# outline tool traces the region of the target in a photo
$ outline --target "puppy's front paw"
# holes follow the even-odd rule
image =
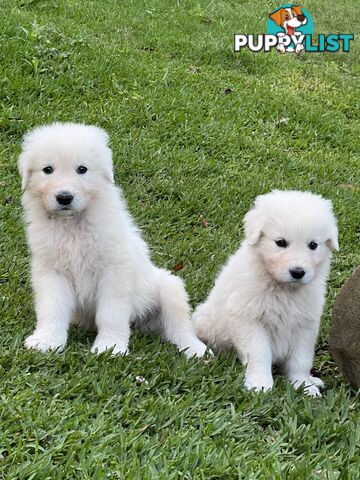
[[[321,389],[323,389],[325,387],[324,383],[321,379],[316,377],[310,376],[310,379],[312,383]]]
[[[98,335],[96,338],[90,352],[99,354],[103,352],[108,350],[112,350],[112,355],[118,355],[116,354],[125,355],[128,353],[128,346],[127,342],[111,337],[107,337]]]
[[[184,354],[185,354],[187,358],[198,357],[203,357],[207,351],[207,347],[204,343],[199,340],[195,338],[194,338],[189,345],[182,347],[183,348],[179,347],[181,349],[179,350],[184,350]],[[211,350],[209,354],[212,354]]]
[[[63,350],[66,344],[66,336],[57,337],[53,336],[46,332],[35,332],[26,338],[24,342],[24,346],[28,349],[34,349],[39,351],[44,352],[52,350],[56,350],[59,352]]]
[[[322,396],[319,387],[321,388],[325,386],[324,385],[322,381],[318,378],[309,376],[310,377],[306,378],[292,379],[292,383],[295,389],[299,389],[299,388],[303,387],[306,394],[310,396],[315,396],[320,397]]]
[[[321,397],[322,395],[318,387],[314,385],[309,385],[311,386],[306,386],[304,387],[304,391],[307,395],[315,397]]]
[[[267,391],[271,389],[273,385],[273,381],[272,377],[263,376],[259,375],[249,375],[245,377],[245,379],[244,384],[246,389],[249,390],[253,390],[257,392],[263,391]]]

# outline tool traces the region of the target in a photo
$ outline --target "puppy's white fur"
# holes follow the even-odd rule
[[[32,282],[34,291],[37,321],[35,331],[25,341],[26,347],[45,351],[51,349],[62,349],[67,341],[68,329],[71,322],[96,327],[98,332],[91,351],[98,352],[113,348],[113,353],[127,353],[130,334],[130,327],[133,322],[147,331],[160,331],[168,341],[173,343],[188,356],[201,355],[206,351],[205,345],[196,338],[190,318],[186,292],[182,281],[165,270],[155,267],[150,260],[148,248],[131,218],[120,190],[113,183],[112,153],[108,146],[108,137],[105,131],[96,127],[69,123],[56,123],[35,129],[25,136],[19,162],[23,191],[22,201],[27,225],[27,236],[32,255]],[[61,205],[57,200],[57,195],[65,191],[74,197],[70,205]],[[79,165],[88,168],[85,173],[77,173]],[[54,172],[45,174],[43,168],[51,166]]]
[[[193,318],[198,336],[216,350],[234,347],[241,361],[246,364],[245,385],[248,389],[267,390],[273,386],[272,364],[276,364],[298,389],[302,384],[310,395],[320,395],[319,387],[323,386],[322,380],[310,376],[314,352],[324,300],[332,250],[338,248],[337,228],[330,201],[308,192],[288,191],[274,191],[256,198],[254,207],[245,216],[245,239],[240,248],[229,260],[219,275],[207,300],[196,308]],[[296,281],[289,272],[295,268],[302,269],[305,275]],[[286,240],[286,247],[279,247],[275,242],[281,239]],[[314,251],[309,248],[310,242],[315,242],[318,246]]]

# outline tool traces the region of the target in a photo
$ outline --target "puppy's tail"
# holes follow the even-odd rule
[[[194,356],[203,356],[206,350],[206,346],[197,338],[190,319],[190,310],[188,302],[188,297],[183,282],[180,278],[170,274],[167,270],[157,269],[157,294],[160,311],[160,317],[162,329],[165,338],[172,343],[178,346],[179,350],[185,350],[185,354],[189,357]]]

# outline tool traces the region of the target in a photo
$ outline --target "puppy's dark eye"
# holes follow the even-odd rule
[[[318,244],[316,242],[312,241],[308,244],[309,249],[314,250],[316,250],[318,246]]]
[[[76,171],[77,171],[78,174],[82,174],[86,173],[88,169],[87,168],[87,167],[81,165],[81,166],[78,167]]]
[[[284,239],[280,239],[275,241],[276,245],[281,248],[286,248],[288,246],[288,242]]]
[[[52,173],[53,173],[54,170],[52,166],[47,166],[43,168],[43,172],[48,175]]]

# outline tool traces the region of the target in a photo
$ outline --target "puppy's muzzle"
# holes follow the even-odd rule
[[[305,274],[305,270],[303,268],[299,267],[296,267],[291,269],[290,268],[289,272],[292,278],[296,280],[299,280],[303,278]]]
[[[73,200],[74,197],[70,192],[64,191],[60,192],[56,195],[56,200],[59,205],[64,206],[69,206]]]

